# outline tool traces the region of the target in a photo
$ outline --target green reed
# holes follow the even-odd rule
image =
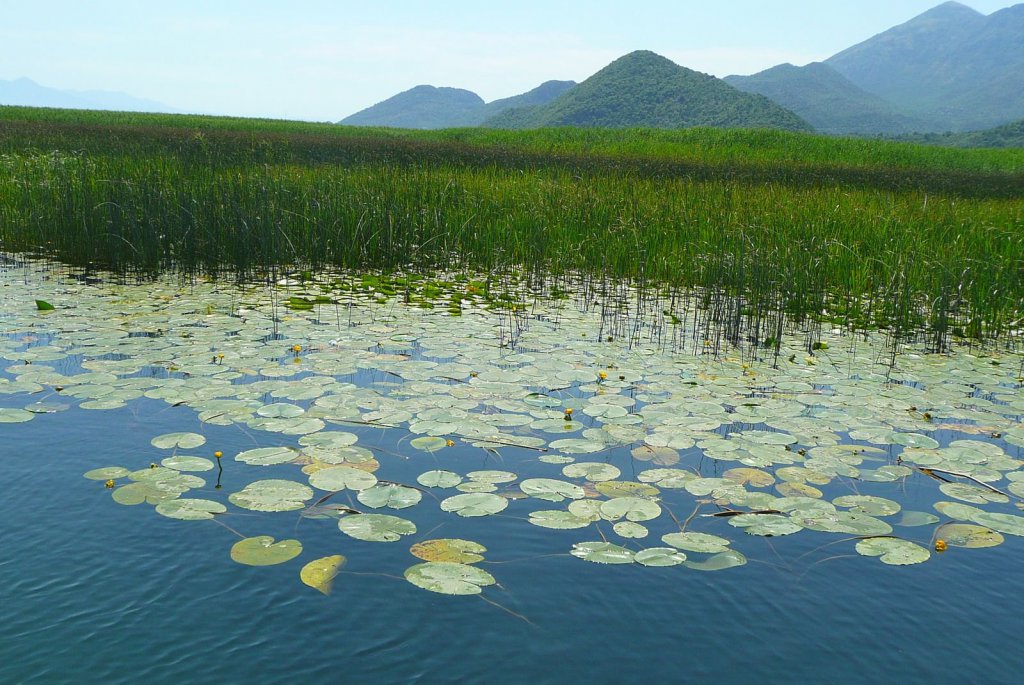
[[[951,335],[997,338],[1016,331],[1021,313],[1024,265],[1021,156],[1017,151],[959,151],[912,145],[755,131],[545,131],[516,133],[469,130],[437,132],[370,131],[325,125],[158,115],[123,115],[0,108],[0,244],[3,250],[48,254],[68,262],[150,274],[169,269],[251,277],[281,264],[290,268],[523,270],[552,277],[579,273],[696,293],[738,337],[742,321],[753,317],[761,341],[772,338],[769,312],[780,312],[791,321],[831,321],[854,327],[889,327],[899,336],[927,330],[941,349]]]

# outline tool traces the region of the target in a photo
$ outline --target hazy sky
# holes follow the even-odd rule
[[[507,2],[480,0],[169,0],[0,0],[0,79],[28,77],[44,85],[64,89],[116,90],[162,102],[184,111],[313,120],[337,120],[403,90],[425,83],[471,89],[487,101],[520,93],[550,79],[584,79],[614,59],[635,49],[650,49],[688,67],[719,76],[752,73],[785,61],[800,64],[825,58],[939,4],[939,0],[522,0]],[[965,4],[987,14],[1013,4],[1012,0],[964,0]]]

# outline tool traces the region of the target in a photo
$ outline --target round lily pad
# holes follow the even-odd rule
[[[735,550],[729,549],[725,551],[717,553],[702,561],[692,561],[688,560],[683,563],[688,568],[703,571],[717,571],[732,568],[746,564],[746,556]]]
[[[901,506],[896,502],[883,498],[873,496],[853,495],[836,497],[832,503],[840,507],[848,508],[851,512],[863,514],[870,516],[886,516],[900,512]]]
[[[477,567],[459,563],[436,561],[429,561],[409,567],[404,574],[405,578],[412,584],[432,592],[451,595],[465,595],[480,594],[483,588],[497,583],[492,575]]]
[[[556,529],[574,529],[583,528],[591,524],[592,519],[578,516],[570,511],[556,510],[540,510],[538,511],[530,512],[528,520],[531,524],[545,528]]]
[[[582,499],[585,495],[585,491],[578,485],[561,480],[542,478],[525,479],[520,484],[520,489],[528,496],[552,502],[560,502],[566,499]]]
[[[937,538],[942,540],[951,546],[965,548],[982,548],[998,546],[1004,542],[1004,537],[998,532],[986,527],[970,524],[951,524],[942,525],[936,532]]]
[[[351,466],[339,465],[323,469],[311,474],[309,478],[310,485],[318,489],[333,492],[347,489],[357,491],[371,488],[377,484],[377,478],[371,473]]]
[[[618,477],[622,473],[618,468],[610,464],[595,462],[577,462],[565,466],[562,470],[563,475],[572,478],[583,478],[592,482],[596,482],[612,480]]]
[[[82,475],[86,478],[92,480],[101,481],[114,480],[128,476],[130,472],[127,468],[119,467],[105,467],[91,470]]]
[[[601,493],[611,498],[618,497],[637,497],[652,498],[657,497],[660,493],[659,489],[647,483],[611,480],[597,483],[594,487]]]
[[[483,553],[487,551],[484,546],[472,541],[457,539],[435,539],[420,542],[415,544],[410,548],[410,552],[416,557],[429,562],[447,562],[463,564],[471,564],[484,560]]]
[[[205,472],[213,469],[215,465],[211,460],[202,457],[194,456],[178,455],[163,459],[160,464],[165,467],[184,472]]]
[[[281,447],[271,447],[257,448],[244,451],[235,456],[235,460],[252,465],[265,466],[287,463],[295,460],[299,455],[299,451],[291,447],[283,446]]]
[[[302,550],[302,544],[297,540],[292,539],[275,542],[272,536],[256,536],[241,540],[233,545],[230,552],[231,558],[238,563],[255,566],[261,566],[274,565],[286,562],[298,556]]]
[[[214,518],[214,514],[221,514],[227,511],[226,507],[221,503],[204,499],[172,499],[161,502],[155,506],[156,512],[166,517],[184,520],[205,520]]]
[[[980,511],[972,516],[972,520],[976,523],[1002,533],[1017,536],[1024,536],[1024,516],[983,511]]]
[[[359,502],[371,508],[380,508],[385,507],[395,509],[404,509],[419,503],[423,494],[417,489],[389,483],[390,484],[378,484],[373,487],[359,491],[357,495]]]
[[[804,529],[790,517],[778,514],[754,514],[750,513],[729,517],[729,524],[735,527],[742,528],[747,534],[766,537],[790,535]]]
[[[677,533],[670,533],[662,536],[662,541],[676,548],[688,551],[704,553],[714,553],[726,551],[731,541],[714,535],[696,532],[679,532]]]
[[[600,508],[602,517],[611,521],[615,521],[624,517],[628,520],[636,522],[651,520],[658,517],[661,513],[661,507],[655,502],[649,499],[637,497],[618,497],[603,502]]]
[[[271,479],[256,481],[248,485],[240,491],[229,495],[228,500],[237,506],[254,511],[289,511],[301,509],[305,506],[305,502],[313,497],[314,493],[312,489],[302,484],[286,480]]]
[[[636,552],[634,556],[634,561],[644,566],[657,567],[666,567],[679,565],[686,561],[686,555],[677,549],[669,547],[658,547],[656,548],[649,548]]]
[[[410,445],[416,449],[432,453],[441,450],[447,446],[447,439],[436,436],[421,436],[411,440]]]
[[[156,437],[151,440],[151,445],[160,449],[173,449],[177,448],[188,449],[198,447],[206,443],[206,438],[200,434],[188,432],[177,432],[164,434]]]
[[[417,530],[415,524],[411,521],[394,516],[381,514],[354,514],[340,518],[337,525],[341,531],[358,540],[380,542],[393,542],[399,540],[401,536],[414,534]]]
[[[641,524],[630,521],[619,521],[613,525],[613,530],[619,537],[634,539],[641,539],[647,537],[649,533],[648,529]]]
[[[505,509],[508,505],[508,499],[499,495],[488,493],[468,493],[453,496],[442,501],[440,505],[442,510],[455,513],[463,517],[477,517],[495,514]]]
[[[930,556],[929,550],[915,543],[897,538],[885,537],[870,537],[857,541],[856,550],[860,555],[879,557],[882,562],[891,565],[910,565],[925,562]]]
[[[571,554],[586,561],[603,564],[628,564],[634,562],[634,553],[629,549],[607,542],[582,542],[574,544]]]
[[[424,473],[417,477],[417,482],[424,487],[437,488],[448,488],[458,486],[462,481],[462,477],[458,474],[445,470],[431,470]]]

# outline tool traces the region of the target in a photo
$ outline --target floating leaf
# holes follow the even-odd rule
[[[910,565],[925,562],[930,556],[929,550],[915,543],[897,538],[885,537],[871,537],[857,541],[856,550],[860,555],[879,557],[882,562],[891,565]]]
[[[200,434],[188,432],[176,432],[161,435],[156,437],[151,440],[151,445],[160,449],[173,449],[177,448],[190,449],[201,446],[206,443],[206,438]]]
[[[302,544],[297,540],[292,539],[275,542],[272,536],[256,536],[241,540],[233,545],[230,552],[231,558],[238,563],[255,566],[261,566],[274,565],[286,562],[298,556],[302,550]]]
[[[630,550],[615,544],[606,542],[583,542],[574,544],[571,554],[586,561],[603,564],[623,564],[634,563],[634,553]]]
[[[475,517],[491,515],[504,510],[508,505],[508,499],[495,494],[485,493],[469,493],[452,496],[442,501],[440,505],[442,510],[455,513],[463,517]]]
[[[29,421],[36,417],[34,413],[23,409],[9,408],[0,408],[0,423],[21,423]]]
[[[456,486],[463,481],[461,476],[453,472],[445,470],[432,470],[424,473],[417,477],[417,482],[425,487],[436,488],[448,488]]]
[[[863,514],[870,516],[887,516],[899,512],[901,507],[897,502],[879,497],[856,495],[848,495],[835,498],[832,503],[840,507],[849,508],[851,512]]]
[[[655,502],[649,499],[637,497],[618,497],[602,503],[600,510],[602,517],[610,521],[614,521],[624,517],[628,520],[637,522],[651,520],[658,517],[661,512],[661,507]]]
[[[613,524],[613,529],[616,534],[624,538],[637,539],[645,538],[649,533],[648,529],[639,523],[628,521],[621,521]]]
[[[83,474],[85,478],[98,481],[104,481],[126,477],[131,472],[123,467],[104,467],[89,471]]]
[[[657,497],[660,493],[657,487],[644,483],[628,481],[604,481],[596,484],[596,489],[601,493],[609,497],[637,497],[652,498]]]
[[[421,436],[411,440],[410,444],[413,448],[432,453],[439,451],[447,446],[447,439],[436,436]]]
[[[156,512],[166,517],[183,520],[206,520],[214,518],[215,514],[226,513],[227,509],[222,503],[204,499],[170,499],[159,503],[155,508]]]
[[[357,491],[371,488],[377,484],[377,479],[372,473],[350,466],[333,466],[315,472],[309,476],[310,485],[321,490],[334,492],[346,489]]]
[[[747,534],[766,537],[789,535],[800,531],[804,528],[788,516],[776,514],[757,514],[749,513],[730,517],[729,524],[743,529]]]
[[[940,527],[936,533],[939,539],[943,540],[950,546],[965,548],[984,548],[997,546],[1004,542],[1004,536],[991,529],[981,526],[969,524],[956,524],[950,523]]]
[[[751,486],[757,488],[769,487],[775,483],[775,478],[770,474],[759,469],[751,468],[734,468],[726,471],[722,474],[725,479],[732,481],[738,484]]]
[[[577,462],[566,466],[561,470],[564,476],[574,478],[584,478],[589,481],[594,482],[613,480],[619,476],[621,472],[618,468],[610,464],[595,462]]]
[[[688,551],[704,553],[711,553],[722,552],[728,549],[729,540],[714,535],[696,532],[680,532],[662,535],[662,541],[676,548]]]
[[[915,511],[907,511],[905,510],[896,524],[905,527],[914,527],[932,525],[939,522],[940,518],[927,512]]]
[[[975,504],[996,503],[1009,503],[1009,498],[1005,495],[974,485],[962,483],[947,482],[940,485],[939,488],[944,494],[959,500]]]
[[[659,548],[649,548],[636,552],[634,556],[634,561],[645,566],[656,567],[666,567],[679,565],[686,561],[686,555],[675,548],[657,547]]]
[[[341,555],[333,555],[310,561],[300,570],[300,578],[302,582],[325,595],[329,595],[333,587],[333,582],[340,569],[347,559]]]
[[[677,450],[667,446],[660,447],[645,445],[641,445],[630,451],[633,458],[640,461],[649,462],[662,466],[671,466],[677,464],[680,460],[680,456]]]
[[[416,557],[429,562],[446,562],[464,564],[471,564],[484,560],[483,553],[487,551],[484,546],[472,541],[457,539],[433,539],[413,544],[409,551]]]
[[[161,461],[162,466],[173,469],[177,471],[190,472],[205,472],[213,469],[215,465],[211,460],[202,457],[179,455],[166,458]]]
[[[1017,536],[1024,536],[1024,516],[983,511],[980,511],[972,516],[972,520],[976,523],[987,527],[1002,533]]]
[[[477,567],[459,563],[430,561],[412,566],[405,571],[404,576],[412,584],[427,590],[441,594],[456,595],[465,595],[480,594],[483,588],[497,583],[492,575]]]
[[[683,564],[691,569],[703,571],[715,571],[724,570],[746,564],[746,557],[736,550],[729,549],[715,554],[703,561],[687,561]]]
[[[528,496],[552,502],[560,502],[566,499],[582,499],[585,495],[584,489],[575,484],[554,479],[541,478],[525,479],[520,484],[520,489]]]
[[[312,489],[302,484],[286,480],[270,479],[256,481],[248,485],[240,491],[229,495],[228,500],[237,506],[254,511],[290,511],[304,508],[304,503],[313,497],[314,493]]]
[[[360,514],[346,516],[338,520],[338,526],[341,531],[354,538],[365,541],[384,542],[393,542],[399,540],[401,536],[414,534],[417,530],[415,524],[411,521],[394,516],[381,514]]]
[[[285,447],[271,447],[257,448],[244,451],[235,456],[235,460],[252,465],[265,466],[287,463],[295,460],[299,455],[299,451],[295,448],[283,446]]]
[[[395,484],[378,484],[371,488],[359,491],[356,498],[363,504],[372,508],[379,508],[386,507],[394,509],[401,509],[410,507],[420,502],[423,494],[417,489]]]
[[[529,523],[540,527],[554,529],[574,529],[583,528],[589,525],[593,519],[581,517],[569,511],[557,510],[540,510],[529,513]]]

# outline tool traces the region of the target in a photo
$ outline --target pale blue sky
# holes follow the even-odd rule
[[[634,49],[651,49],[685,66],[719,76],[752,73],[785,61],[800,64],[825,58],[939,4],[940,0],[623,0],[488,2],[484,0],[176,0],[161,3],[139,0],[0,0],[0,79],[28,77],[47,86],[65,89],[116,90],[159,101],[185,111],[314,120],[337,120],[403,90],[425,83],[471,89],[488,101],[526,91],[547,79],[584,79],[614,59]],[[1010,0],[963,0],[984,15],[1015,3]]]

